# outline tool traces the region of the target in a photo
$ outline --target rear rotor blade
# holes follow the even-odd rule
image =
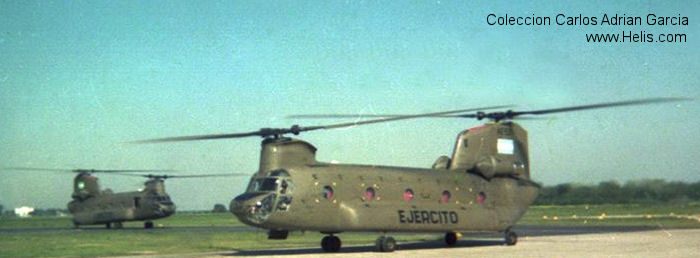
[[[323,129],[333,129],[352,126],[378,123],[401,120],[412,119],[423,117],[428,117],[438,115],[444,115],[467,112],[478,110],[492,109],[510,107],[508,106],[494,106],[488,107],[466,109],[410,115],[354,122],[327,125],[303,127],[296,125],[289,128],[263,128],[257,131],[243,133],[221,134],[171,137],[151,139],[135,141],[129,143],[151,143],[174,142],[187,141],[220,139],[247,137],[252,136],[259,136],[264,137],[273,136],[278,137],[282,135],[291,133],[297,135],[301,132]]]
[[[499,108],[509,107],[510,105],[506,106],[497,106],[478,108],[448,111],[427,113],[422,114],[408,115],[392,117],[388,117],[379,119],[360,121],[343,123],[327,125],[308,127],[302,128],[306,131],[321,129],[333,129],[353,126],[369,124],[380,123],[401,120],[421,118],[425,117],[429,117],[452,114],[456,113],[460,113],[478,110],[494,109]]]
[[[513,113],[514,116],[523,115],[537,115],[554,113],[563,112],[567,112],[583,110],[604,108],[621,106],[640,105],[670,102],[685,101],[692,100],[689,98],[680,98],[670,97],[668,98],[657,98],[641,99],[624,101],[614,102],[610,102],[587,105],[575,106],[559,108],[539,110],[514,112]]]
[[[384,118],[407,117],[403,119],[408,119],[422,117],[455,117],[458,115],[452,115],[450,114],[467,112],[480,110],[499,109],[504,108],[513,107],[513,105],[503,105],[499,106],[492,106],[488,107],[457,110],[441,112],[437,112],[420,114],[309,114],[289,115],[284,118],[360,118]]]
[[[626,101],[610,102],[586,105],[574,106],[558,108],[529,111],[518,111],[508,110],[504,112],[488,112],[490,113],[479,112],[471,114],[459,114],[455,116],[466,118],[475,118],[479,120],[487,118],[497,122],[503,120],[510,120],[518,117],[517,119],[522,119],[526,117],[519,117],[520,115],[538,115],[555,113],[576,111],[592,109],[606,108],[624,106],[654,104],[659,103],[685,101],[692,100],[691,98],[685,98],[667,97],[665,98],[654,98],[631,100]]]

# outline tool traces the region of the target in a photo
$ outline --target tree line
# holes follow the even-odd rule
[[[639,203],[659,203],[700,201],[700,181],[694,183],[678,182],[667,182],[662,179],[645,179],[631,181],[621,184],[616,181],[605,181],[595,185],[588,185],[567,183],[550,186],[542,186],[538,197],[535,201],[534,205],[565,205],[588,204],[616,204]],[[48,216],[69,213],[64,209],[37,209],[30,215],[43,216]],[[11,208],[3,212],[4,208],[0,203],[0,215],[5,216],[14,216],[14,212]],[[226,206],[222,204],[216,204],[211,212],[227,212]]]
[[[631,181],[621,184],[616,181],[605,181],[595,185],[588,185],[565,183],[552,186],[543,186],[534,204],[537,205],[564,205],[587,204],[615,204],[638,203],[656,203],[679,202],[700,201],[700,181],[694,183],[676,182],[667,182],[662,179],[644,179]]]

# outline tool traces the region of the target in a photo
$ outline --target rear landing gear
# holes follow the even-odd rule
[[[338,237],[331,235],[327,236],[325,236],[322,240],[321,244],[322,248],[325,252],[337,252],[340,250],[341,246],[341,241]]]
[[[146,221],[144,224],[144,228],[149,229],[153,228],[154,225],[152,221]]]
[[[509,229],[508,228],[505,232],[505,244],[509,246],[515,245],[517,242],[517,234]]]
[[[458,238],[457,234],[453,232],[452,232],[444,234],[446,235],[444,239],[447,246],[455,246],[457,242]]]
[[[375,241],[376,246],[376,250],[380,252],[392,252],[396,249],[397,245],[395,240],[392,237],[382,236]]]

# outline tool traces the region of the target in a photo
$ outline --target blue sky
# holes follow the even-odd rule
[[[700,50],[697,38],[700,3],[691,1],[649,3],[640,1],[560,3],[556,0],[535,3],[439,1],[399,3],[395,1],[285,1],[276,3],[244,1],[0,1],[0,166],[179,169],[189,173],[253,172],[258,168],[259,138],[150,145],[128,145],[124,141],[181,135],[251,131],[263,127],[287,127],[292,124],[311,125],[338,121],[294,121],[283,117],[292,113],[416,113],[515,103],[523,110],[662,96],[700,97]],[[548,185],[566,182],[595,183],[605,180],[623,181],[644,178],[690,181],[700,181],[698,144],[698,100],[685,103],[558,114],[545,121],[522,121],[529,132],[533,179]],[[472,120],[424,119],[329,131],[313,132],[300,136],[318,147],[318,160],[417,167],[429,167],[438,156],[451,153],[456,133],[480,123]],[[0,203],[8,207],[23,205],[63,208],[70,198],[72,175],[3,171],[0,181]],[[485,16],[490,15],[532,16],[623,14],[644,17],[648,14],[689,17],[689,26],[488,26]],[[209,209],[216,203],[226,204],[246,187],[247,178],[168,180],[167,189],[182,209]],[[687,33],[687,43],[585,43],[585,33],[617,33],[625,30],[652,33]],[[103,175],[101,184],[118,192],[140,188],[140,180]]]

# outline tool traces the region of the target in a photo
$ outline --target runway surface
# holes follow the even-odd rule
[[[245,226],[219,227],[169,227],[146,229],[138,227],[117,229],[105,229],[104,227],[94,226],[92,227],[85,227],[77,229],[69,228],[0,228],[0,234],[44,233],[59,233],[66,234],[86,232],[115,231],[113,230],[137,232],[142,231],[169,233],[167,232],[246,232],[265,231],[261,229]],[[579,227],[571,226],[543,226],[519,225],[514,227],[514,231],[522,236],[568,235],[613,232],[627,232],[644,231],[657,229],[656,227],[640,226],[583,226]],[[475,232],[464,235],[471,238],[478,237],[501,237],[502,234],[493,232]],[[367,233],[371,235],[377,233]]]
[[[520,225],[513,229],[519,236],[518,245],[505,247],[501,233],[465,233],[463,239],[454,247],[446,247],[442,241],[399,243],[398,250],[392,253],[379,253],[374,251],[374,243],[358,246],[343,246],[339,253],[324,253],[319,247],[265,250],[234,250],[222,252],[148,256],[144,257],[248,257],[253,256],[282,257],[481,257],[488,256],[511,257],[668,257],[700,257],[700,229],[670,230],[657,227],[637,226],[633,227],[623,226],[608,226],[604,227],[536,226]],[[153,231],[166,233],[171,232],[209,232],[213,231],[234,233],[260,230],[241,226],[239,227],[179,227],[150,229]],[[77,229],[64,228],[34,229],[0,229],[0,234],[22,234],[26,232],[61,232],[61,234],[79,234],[83,232],[97,232],[107,230],[102,228],[91,228]],[[135,231],[147,230],[140,228],[126,228],[118,230]],[[342,234],[337,235],[342,239]]]
[[[530,236],[522,236],[516,246],[505,246],[501,240],[476,240],[460,241],[456,247],[445,247],[441,242],[404,243],[399,245],[399,250],[392,253],[378,253],[373,251],[374,247],[369,245],[363,246],[344,247],[341,252],[332,254],[324,253],[318,248],[254,251],[238,251],[213,254],[195,254],[191,257],[252,256],[293,257],[486,257],[490,256],[495,257],[700,257],[700,229],[672,230],[658,230],[575,234],[571,235],[554,233],[550,235]]]

